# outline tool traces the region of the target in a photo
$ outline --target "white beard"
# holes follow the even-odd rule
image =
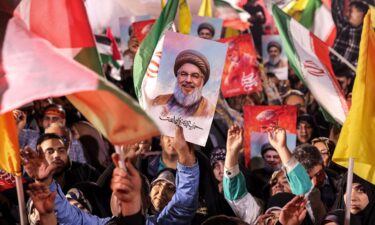
[[[174,104],[171,102],[168,103],[168,108],[169,112],[177,113],[177,114],[185,116],[191,116],[196,110],[199,105],[200,104],[196,104],[199,103],[202,97],[202,87],[198,88],[195,89],[192,94],[186,95],[184,94],[181,89],[179,85],[177,84],[174,91],[174,100],[179,104]]]
[[[183,106],[188,107],[194,104],[200,100],[202,96],[202,88],[196,88],[191,94],[187,95],[184,94],[181,89],[180,85],[177,84],[175,87],[174,92],[174,96],[176,100],[179,104]]]
[[[281,56],[276,56],[278,57],[272,58],[270,56],[268,63],[269,61],[269,64],[273,65],[271,66],[276,66],[281,60]]]

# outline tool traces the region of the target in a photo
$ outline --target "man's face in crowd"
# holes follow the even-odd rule
[[[217,181],[221,182],[223,181],[224,167],[224,160],[219,160],[214,164],[213,171],[214,175],[217,180]]]
[[[305,102],[303,97],[297,95],[293,95],[288,96],[286,100],[285,101],[285,105],[288,105],[297,106],[297,111],[298,115],[300,115],[307,112],[305,105]]]
[[[272,47],[269,48],[268,52],[270,59],[274,59],[278,57],[279,57],[281,52],[280,51],[277,47],[272,46]]]
[[[160,144],[162,148],[162,151],[166,153],[168,155],[172,155],[176,156],[177,154],[176,150],[173,147],[173,143],[174,139],[175,138],[163,135],[162,135],[160,139]]]
[[[159,180],[161,181],[157,181],[152,187],[150,193],[151,203],[156,211],[158,212],[162,211],[165,206],[169,203],[173,196],[176,190],[175,186],[165,181]]]
[[[275,169],[279,169],[281,166],[281,160],[278,153],[275,150],[271,149],[267,151],[263,155],[265,163],[269,165],[271,168]]]
[[[58,123],[51,123],[51,125],[47,128],[45,129],[45,133],[53,133],[63,138],[65,142],[67,149],[70,144],[70,140],[71,141],[68,133],[60,127]]]
[[[351,210],[350,210],[352,214],[357,214],[364,210],[368,204],[369,203],[369,199],[365,189],[363,187],[360,183],[353,183],[352,186],[351,205]],[[346,202],[346,194],[345,192],[344,198],[345,204]]]
[[[208,29],[201,29],[198,34],[200,38],[211,40],[213,37],[213,36],[212,32]]]
[[[60,116],[55,113],[50,113],[47,111],[43,116],[43,122],[42,120],[43,127],[44,129],[48,128],[51,124],[52,123],[62,123],[60,124],[65,125],[66,121],[65,118],[64,118]]]
[[[349,18],[348,20],[350,24],[354,27],[358,27],[359,26],[363,23],[364,13],[356,7],[354,6],[350,6],[349,11]]]
[[[63,171],[68,162],[68,153],[66,148],[64,144],[61,140],[57,139],[50,139],[43,141],[40,145],[41,149],[43,150],[46,159],[49,164],[53,164],[57,167],[56,172],[58,173]]]
[[[325,167],[327,167],[329,163],[330,159],[330,155],[329,150],[327,147],[327,145],[323,142],[317,142],[315,143],[314,144],[314,145],[320,152],[323,159],[323,163]]]
[[[131,52],[135,54],[137,51],[139,47],[139,43],[136,37],[135,36],[131,36],[128,42],[128,47]]]
[[[323,165],[319,165],[321,164],[314,166],[308,173],[311,179],[313,186],[318,187],[318,188],[323,186],[325,178],[325,174]]]
[[[297,126],[297,138],[300,143],[305,143],[309,142],[312,136],[313,130],[313,129],[309,123],[304,122],[300,122]]]

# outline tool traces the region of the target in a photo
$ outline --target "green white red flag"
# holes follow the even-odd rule
[[[133,75],[134,84],[136,93],[140,104],[144,109],[147,108],[150,99],[153,99],[154,90],[156,88],[158,71],[160,65],[160,61],[162,53],[162,48],[164,40],[164,35],[166,31],[171,29],[173,24],[174,19],[179,5],[179,1],[168,1],[162,11],[160,15],[152,27],[150,31],[143,41],[136,54],[134,62]]]
[[[287,15],[275,5],[273,7],[273,13],[283,44],[285,50],[289,60],[290,64],[301,81],[307,86],[314,97],[321,107],[334,118],[337,122],[341,124],[345,121],[348,110],[348,105],[344,95],[334,75],[329,56],[329,47],[321,40],[294,19]]]

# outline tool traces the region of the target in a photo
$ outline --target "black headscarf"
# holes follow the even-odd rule
[[[365,180],[354,174],[353,175],[353,183],[357,183],[361,184],[364,189],[365,190],[369,200],[369,202],[365,209],[355,215],[351,214],[351,225],[355,225],[360,224],[364,225],[375,224],[375,186]],[[340,185],[341,189],[339,191],[336,202],[334,206],[335,210],[333,211],[339,212],[336,210],[344,210],[345,208],[344,195],[346,193],[347,177],[347,172],[342,178]]]

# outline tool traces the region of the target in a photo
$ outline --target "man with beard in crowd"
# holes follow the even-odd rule
[[[174,93],[159,96],[152,100],[152,106],[163,106],[163,114],[175,113],[182,116],[203,117],[211,117],[214,113],[215,109],[206,98],[202,96],[202,91],[203,87],[208,81],[210,74],[210,66],[206,57],[200,53],[194,50],[185,50],[180,52],[176,58],[174,66],[174,73],[177,78],[177,85],[175,86]]]

